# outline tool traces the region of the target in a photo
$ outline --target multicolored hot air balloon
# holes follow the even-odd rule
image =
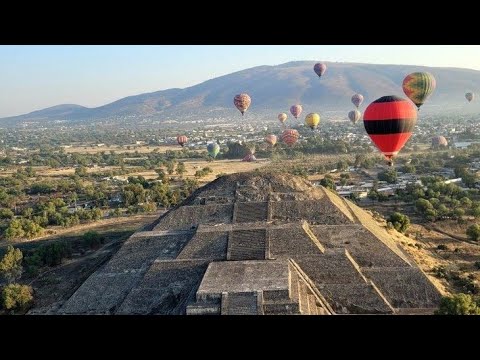
[[[251,103],[251,99],[249,95],[245,93],[241,93],[243,94],[239,94],[234,97],[234,104],[241,113],[242,117],[249,107]]]
[[[184,146],[184,144],[188,142],[188,138],[185,135],[181,135],[177,137],[177,141],[179,145]]]
[[[417,72],[407,75],[403,81],[403,91],[412,102],[416,105],[418,109],[422,106],[428,97],[432,94],[436,87],[436,81],[433,75],[427,72]]]
[[[257,160],[255,156],[252,154],[248,154],[241,160],[244,162],[253,162]]]
[[[348,115],[349,118],[352,123],[355,124],[360,120],[361,116],[361,112],[357,110],[353,110],[349,112]]]
[[[207,150],[209,155],[213,158],[216,158],[220,150],[220,147],[218,143],[209,143],[207,146]]]
[[[357,93],[352,96],[351,101],[356,107],[358,109],[361,104],[362,104],[364,99],[363,95]]]
[[[280,113],[277,118],[278,118],[279,121],[283,124],[284,124],[288,117],[286,113]]]
[[[412,134],[417,118],[417,112],[413,106],[408,100],[392,95],[382,97],[376,100],[369,105],[364,113],[363,120],[366,131],[376,146],[383,154],[388,161],[390,166],[392,166],[392,158],[401,150]]]
[[[319,114],[315,113],[311,113],[307,115],[305,119],[305,124],[311,128],[313,130],[315,130],[318,126],[320,122],[320,118]]]
[[[316,63],[314,66],[314,70],[317,75],[321,78],[321,77],[325,72],[327,68],[327,66],[325,64],[321,63]]]
[[[470,92],[469,92],[465,94],[465,96],[469,103],[470,102],[474,99],[474,93]]]
[[[287,129],[283,131],[282,136],[282,141],[288,145],[289,146],[290,146],[294,145],[297,141],[299,137],[299,134],[297,130],[291,129]]]
[[[436,136],[432,138],[432,148],[448,147],[448,142],[446,138],[442,136]]]
[[[301,113],[302,113],[303,109],[301,105],[298,104],[296,105],[291,106],[290,111],[293,116],[294,116],[297,120]]]
[[[265,142],[266,142],[274,147],[277,142],[277,136],[272,134],[265,136]]]

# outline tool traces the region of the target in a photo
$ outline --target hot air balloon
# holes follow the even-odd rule
[[[242,117],[249,107],[251,103],[251,99],[249,95],[245,93],[241,93],[243,94],[239,94],[234,97],[234,104],[241,113]]]
[[[448,142],[445,137],[441,136],[436,136],[432,138],[432,148],[448,147]]]
[[[360,120],[361,116],[361,112],[357,110],[353,110],[348,113],[348,116],[352,123],[355,124]]]
[[[435,89],[436,85],[436,81],[433,75],[427,72],[417,72],[407,75],[403,81],[403,91],[407,96],[417,107],[419,109],[430,95],[432,94]]]
[[[277,142],[277,136],[272,134],[265,136],[265,142],[266,142],[274,147]]]
[[[216,158],[220,150],[220,145],[219,147],[218,143],[209,143],[207,146],[207,150],[209,155],[213,158]]]
[[[408,100],[393,95],[382,97],[371,103],[364,112],[363,120],[366,131],[373,142],[382,153],[388,161],[389,165],[392,166],[392,158],[401,150],[412,134],[417,118],[417,112],[413,106]]]
[[[242,161],[247,162],[252,162],[257,160],[255,156],[252,154],[247,154],[242,160]]]
[[[474,93],[469,92],[465,94],[465,96],[469,103],[470,102],[474,99]]]
[[[311,113],[307,115],[305,119],[305,124],[311,128],[313,130],[315,130],[318,126],[320,122],[320,118],[319,114],[315,113]]]
[[[327,66],[325,64],[321,63],[316,63],[314,66],[314,70],[317,75],[321,78],[321,77],[325,72],[327,68]]]
[[[177,141],[179,145],[184,146],[184,144],[188,142],[188,138],[185,135],[181,135],[177,137]]]
[[[280,113],[277,118],[278,118],[279,121],[283,124],[284,124],[288,117],[287,114],[283,113]]]
[[[297,104],[298,105],[295,105],[291,106],[290,111],[293,116],[297,119],[299,117],[303,110],[302,106]]]
[[[362,104],[364,99],[363,95],[357,93],[352,96],[351,101],[356,107],[358,109],[361,104]]]
[[[282,138],[283,142],[290,146],[294,145],[297,141],[299,137],[299,134],[297,130],[291,129],[285,129],[282,134]]]

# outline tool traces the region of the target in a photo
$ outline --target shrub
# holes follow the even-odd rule
[[[6,253],[0,262],[0,275],[9,283],[14,282],[21,277],[23,270],[22,263],[23,255],[20,249],[15,249],[10,245],[7,249]]]
[[[442,297],[439,309],[434,314],[441,315],[480,315],[480,308],[471,295],[460,293],[462,294],[456,294],[451,297]]]
[[[5,208],[1,208],[0,211],[0,219],[12,219],[14,216],[14,214],[12,210]]]
[[[7,310],[18,311],[26,311],[30,307],[33,302],[33,291],[31,287],[26,285],[14,284],[9,284],[2,289],[1,296],[1,303],[3,308]]]
[[[95,231],[87,231],[82,237],[84,245],[90,248],[91,249],[96,249],[100,247],[105,241],[105,237],[97,232]]]
[[[410,220],[408,216],[397,212],[395,212],[390,216],[389,220],[392,224],[394,228],[398,231],[402,233],[405,233],[408,229],[410,225]]]
[[[472,240],[474,241],[478,241],[480,238],[480,225],[478,224],[474,224],[470,226],[469,226],[466,231],[466,235]]]
[[[440,250],[448,251],[450,250],[448,246],[444,244],[441,244],[437,246],[437,249]]]
[[[66,242],[55,242],[57,243],[46,244],[41,246],[35,251],[33,255],[38,254],[42,261],[42,264],[48,266],[53,266],[60,265],[63,259],[67,257],[71,256],[71,245]]]

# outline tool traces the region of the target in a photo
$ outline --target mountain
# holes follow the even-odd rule
[[[350,99],[353,94],[358,92],[364,95],[365,101],[363,106],[384,95],[397,95],[405,97],[401,85],[405,75],[415,71],[427,71],[432,73],[437,81],[437,89],[422,109],[427,112],[448,109],[459,111],[480,110],[480,102],[467,103],[463,95],[468,91],[480,92],[480,71],[457,68],[437,68],[407,65],[389,65],[325,62],[329,68],[320,80],[313,70],[314,61],[297,61],[274,66],[258,66],[215,78],[185,89],[171,89],[127,97],[106,105],[95,108],[87,108],[77,105],[61,105],[19,116],[1,119],[3,121],[98,119],[127,116],[139,116],[157,118],[161,120],[171,117],[187,115],[201,117],[218,111],[233,114],[237,111],[233,105],[233,96],[241,92],[248,92],[252,98],[252,104],[247,113],[271,111],[277,113],[282,111],[287,112],[291,105],[297,103],[304,105],[304,112],[316,111],[322,114],[329,111],[349,111],[352,107]]]

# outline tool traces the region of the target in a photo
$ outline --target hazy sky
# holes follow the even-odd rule
[[[102,105],[126,96],[176,87],[188,87],[209,79],[247,68],[262,65],[274,65],[297,60],[308,60],[389,64],[404,64],[469,68],[480,70],[480,46],[452,45],[447,46],[353,45],[291,45],[287,46],[275,45],[270,46],[258,45],[241,46],[237,45],[198,45],[112,46],[108,45],[86,46],[25,46],[0,46],[0,117],[17,115],[59,104],[72,103],[90,107]]]

